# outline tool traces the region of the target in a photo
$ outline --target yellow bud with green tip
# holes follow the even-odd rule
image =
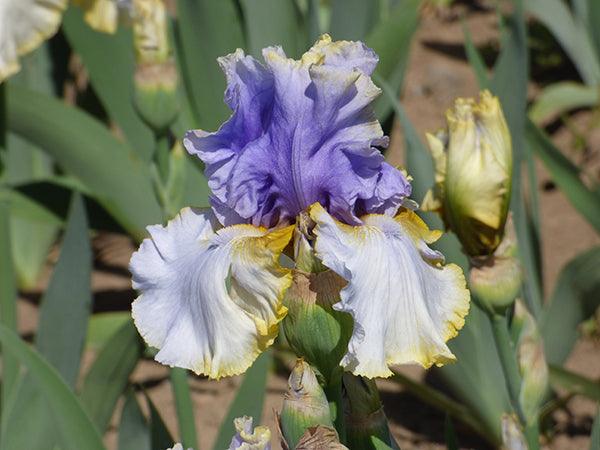
[[[168,38],[168,18],[163,0],[134,0],[132,11],[134,46],[136,58],[136,67],[134,77],[134,105],[141,118],[158,134],[163,134],[175,120],[179,112],[178,83],[178,77],[177,68],[171,54]]]
[[[482,91],[479,100],[458,98],[453,107],[446,112],[447,128],[435,134],[431,134],[427,136],[436,171],[434,188],[429,192],[423,202],[423,209],[438,211],[442,216],[447,227],[457,235],[466,253],[470,256],[479,256],[492,254],[502,240],[510,201],[512,168],[512,147],[510,133],[498,99],[488,91]]]

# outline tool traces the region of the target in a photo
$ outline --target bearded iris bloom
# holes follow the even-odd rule
[[[214,378],[242,373],[274,340],[286,311],[281,299],[291,283],[291,271],[280,266],[279,257],[289,243],[299,214],[308,214],[314,223],[315,253],[327,267],[347,281],[334,308],[352,315],[354,328],[342,366],[357,375],[371,377],[391,375],[389,364],[418,363],[426,367],[455,359],[446,343],[462,326],[470,305],[462,271],[455,265],[443,265],[443,255],[429,247],[442,233],[430,230],[406,204],[412,188],[403,173],[385,162],[378,148],[388,144],[371,106],[380,92],[370,78],[379,58],[361,42],[334,42],[325,34],[299,61],[287,58],[280,46],[263,49],[264,64],[239,50],[218,60],[228,80],[225,100],[233,113],[217,132],[189,131],[183,141],[187,151],[203,160],[212,193],[210,210],[185,209],[165,227],[158,225],[149,227],[150,236],[131,259],[134,286],[141,294],[132,306],[135,323],[148,344],[159,349],[155,359],[165,364],[187,368]]]

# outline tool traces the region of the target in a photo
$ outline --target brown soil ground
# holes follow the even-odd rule
[[[412,54],[403,95],[403,104],[421,136],[425,131],[437,129],[443,125],[443,113],[456,96],[477,96],[477,83],[471,70],[462,57],[463,34],[459,14],[466,12],[466,22],[478,46],[496,41],[498,34],[496,19],[494,12],[466,8],[460,5],[449,12],[427,12],[413,42]],[[551,292],[558,273],[569,260],[582,251],[600,243],[599,237],[574,209],[559,189],[553,189],[545,169],[538,165],[538,185],[541,201],[542,239],[545,292]],[[444,417],[442,413],[423,404],[392,382],[384,381],[380,383],[384,406],[394,434],[403,449],[445,449],[443,434]],[[101,235],[95,241],[97,260],[121,270],[108,270],[98,267],[92,275],[96,305],[128,305],[134,296],[126,270],[126,266],[133,247],[125,237],[113,235]],[[191,380],[201,448],[210,448],[240,381],[237,377],[218,382],[197,378]],[[555,450],[588,449],[591,423],[597,406],[586,398],[576,397],[554,416],[557,422],[554,436],[546,448]],[[175,410],[166,368],[152,361],[141,361],[132,378],[137,382],[153,381],[148,391],[172,432],[176,435]],[[568,368],[591,378],[600,379],[600,343],[590,338],[580,339],[567,364]],[[274,374],[269,377],[267,398],[261,422],[274,430],[274,410],[280,409],[283,394],[287,388],[284,376]],[[19,329],[25,336],[34,332],[37,321],[36,293],[25,295],[19,303]],[[401,129],[396,124],[392,137],[392,145],[387,156],[392,163],[403,164]],[[486,448],[484,444],[465,429],[457,425],[459,440],[467,448]],[[572,154],[570,133],[560,128],[554,135],[555,141],[568,155]],[[406,367],[404,373],[417,380],[424,379],[424,371],[415,367]],[[106,436],[105,441],[110,449],[116,448],[116,433],[113,429]],[[574,118],[576,123],[585,124],[590,118],[583,112]],[[590,138],[598,153],[600,135],[598,131]],[[93,355],[85,355],[86,364],[93,359]],[[274,449],[280,448],[274,436]],[[113,422],[118,423],[118,411]],[[49,267],[55,258],[51,256]],[[46,284],[42,280],[40,289]]]

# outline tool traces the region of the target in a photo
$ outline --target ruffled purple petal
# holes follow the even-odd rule
[[[378,61],[375,53],[360,42],[333,42],[325,35],[298,61],[287,58],[280,46],[263,49],[264,66],[240,50],[219,60],[229,82],[224,100],[234,112],[216,133],[193,131],[187,133],[183,143],[190,153],[198,155],[206,165],[206,171],[213,194],[211,201],[216,214],[226,225],[243,222],[267,226],[294,221],[297,214],[318,201],[335,217],[347,223],[359,223],[358,215],[369,213],[393,214],[406,196],[410,195],[410,186],[403,174],[385,163],[381,154],[374,146],[385,147],[388,141],[373,113],[372,103],[380,92],[369,77]]]

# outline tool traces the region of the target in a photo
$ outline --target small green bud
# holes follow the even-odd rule
[[[502,314],[513,304],[520,291],[522,283],[522,267],[516,253],[516,239],[511,218],[506,223],[507,230],[502,242],[491,256],[470,257],[469,286],[474,298],[484,309]]]
[[[290,448],[294,449],[309,427],[313,427],[317,425],[323,425],[329,427],[333,426],[330,414],[328,401],[311,367],[303,360],[299,358],[288,380],[288,391],[285,396],[280,417],[280,426],[283,437]]]
[[[466,254],[472,257],[492,254],[502,240],[511,194],[512,160],[512,149],[510,133],[503,114],[499,100],[488,91],[483,91],[478,102],[473,99],[457,99],[453,108],[446,112],[447,129],[427,136],[436,171],[434,188],[428,193],[423,201],[423,209],[439,212],[448,228],[453,230],[459,239]]]
[[[545,356],[543,341],[535,320],[519,299],[516,303],[513,321],[513,326],[520,328],[517,343],[517,354],[522,380],[519,399],[525,417],[528,422],[536,421],[538,416],[538,410],[548,389],[549,374]]]
[[[172,59],[161,63],[138,65],[134,76],[134,105],[141,118],[158,134],[163,134],[175,120],[179,112],[179,104],[177,87],[178,83],[178,77],[175,65]]]
[[[379,443],[396,449],[396,444],[390,433],[387,420],[382,406],[377,387],[374,380],[355,376],[349,373],[344,373],[343,377],[344,393],[344,408],[346,427],[346,437],[349,447],[353,449],[376,448]]]

